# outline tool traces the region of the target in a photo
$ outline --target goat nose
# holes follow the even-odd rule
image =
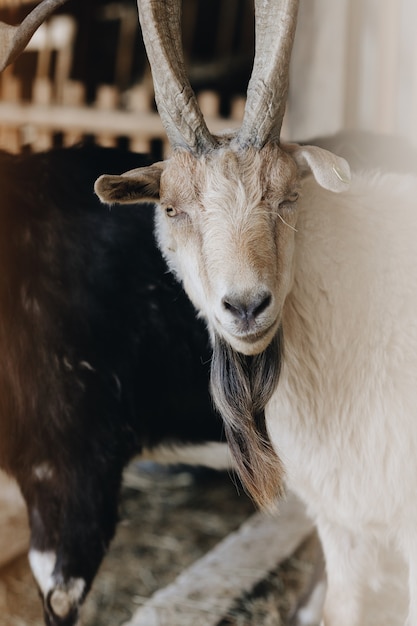
[[[237,320],[249,323],[255,321],[258,316],[268,307],[272,299],[270,292],[263,292],[258,294],[253,298],[233,296],[227,296],[222,299],[222,304],[224,309],[233,315]]]

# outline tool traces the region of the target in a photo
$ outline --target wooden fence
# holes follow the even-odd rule
[[[97,86],[94,102],[87,102],[85,84],[71,79],[71,71],[77,27],[75,19],[69,15],[58,15],[53,17],[37,31],[23,54],[35,53],[37,57],[33,76],[18,77],[14,66],[6,69],[0,77],[0,147],[15,152],[20,152],[24,146],[36,151],[48,149],[55,144],[72,145],[87,136],[98,144],[108,146],[115,145],[122,137],[131,150],[149,152],[152,140],[161,140],[166,151],[166,136],[154,105],[153,88],[149,70],[145,72],[143,79],[132,86],[126,87],[133,54],[132,19],[137,31],[137,15],[131,15],[132,6],[120,11],[117,5],[108,5],[104,18],[110,17],[119,20],[119,43],[115,50],[115,84]],[[226,119],[220,115],[220,93],[206,90],[198,92],[199,104],[213,133],[238,126],[242,117],[244,101],[239,95],[230,103],[230,113]],[[29,87],[30,97],[23,97]]]
[[[92,105],[85,105],[82,101],[82,85],[71,84],[69,88],[69,101],[79,97],[79,104],[67,103],[66,97],[61,104],[40,102],[35,97],[31,103],[23,103],[17,99],[5,98],[0,103],[0,147],[16,152],[20,151],[23,146],[29,146],[35,151],[48,149],[55,143],[57,134],[62,136],[60,141],[64,145],[71,145],[80,141],[86,136],[92,136],[97,144],[107,146],[116,145],[120,138],[126,138],[130,149],[139,152],[149,152],[152,140],[159,139],[164,143],[164,154],[167,148],[165,132],[158,116],[151,104],[149,92],[141,84],[129,92],[128,107],[122,109],[116,107],[114,103],[120,99],[120,93],[113,86],[103,86],[98,90],[96,102]],[[213,92],[206,92],[199,95],[200,106],[205,116],[209,129],[215,133],[239,126],[243,105],[240,98],[235,102],[232,117],[222,118],[217,113],[219,105],[218,95]],[[39,92],[50,93],[50,83],[42,81]]]

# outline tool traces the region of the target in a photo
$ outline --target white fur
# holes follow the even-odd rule
[[[44,481],[51,480],[54,476],[54,469],[49,463],[45,462],[38,465],[33,468],[33,474],[36,479],[40,481]]]
[[[37,583],[44,597],[46,596],[49,591],[53,586],[53,579],[52,574],[55,566],[56,558],[56,554],[52,551],[41,552],[37,550],[31,549],[28,556],[32,572]]]
[[[56,561],[56,554],[52,551],[42,551],[31,549],[28,556],[32,572],[42,594],[43,598],[46,598],[49,592],[54,589],[50,600],[51,606],[57,616],[63,618],[67,616],[72,607],[80,602],[86,585],[85,580],[78,578],[71,578],[66,582],[64,586],[56,581],[53,573]]]
[[[408,626],[417,626],[417,176],[394,174],[380,175],[374,172],[355,176],[349,191],[336,195],[321,188],[311,177],[303,182],[295,234],[293,272],[286,297],[274,295],[278,302],[281,298],[285,346],[282,373],[278,387],[267,407],[267,422],[272,441],[285,466],[288,486],[305,501],[316,522],[325,552],[328,583],[324,612],[324,626],[366,626],[362,613],[361,592],[377,561],[378,545],[393,539],[410,564],[410,612]],[[185,288],[210,325],[217,306],[216,289],[230,272],[239,277],[241,291],[245,281],[244,260],[240,254],[238,272],[231,269],[235,261],[228,245],[225,252],[218,248],[217,265],[209,268],[208,288],[203,289],[208,272],[202,272],[197,248],[201,243],[191,237],[171,252],[167,249],[165,228],[159,216],[159,241],[171,265],[184,280]],[[207,208],[200,220],[210,218],[212,232],[221,232],[222,210],[217,227]],[[217,331],[226,333],[217,314]],[[278,307],[274,300],[269,308]]]
[[[360,604],[361,587],[373,569],[378,544],[393,538],[409,561],[413,583],[410,589],[410,626],[417,625],[417,587],[414,583],[417,569],[417,244],[417,177],[397,175],[373,176],[355,177],[349,192],[339,196],[329,195],[310,180],[305,183],[297,228],[294,286],[284,308],[285,359],[279,385],[267,408],[267,421],[272,440],[285,465],[288,484],[307,504],[316,521],[324,548],[329,585],[325,608],[325,626],[355,626],[362,623]]]

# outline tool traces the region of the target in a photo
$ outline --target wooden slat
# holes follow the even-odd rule
[[[21,97],[21,83],[13,74],[12,69],[9,65],[3,72],[0,77],[1,83],[1,97],[4,102],[13,103],[18,103]],[[20,151],[21,138],[19,129],[15,127],[2,126],[0,121],[0,148],[5,148],[12,152],[16,153]]]
[[[62,99],[62,104],[72,107],[75,106],[82,106],[85,101],[85,92],[86,92],[84,84],[79,81],[68,80],[63,86]],[[63,134],[63,146],[71,146],[82,141],[82,133],[78,132],[67,132]]]
[[[52,103],[53,91],[53,85],[51,79],[44,77],[39,77],[34,80],[32,95],[32,103],[47,107]],[[33,136],[31,143],[34,150],[37,151],[47,150],[53,147],[53,133],[48,129],[36,129],[32,127],[26,129],[26,138],[29,138],[32,132]]]
[[[211,117],[214,118],[219,115],[220,101],[220,97],[218,93],[214,91],[210,90],[200,91],[197,98],[200,109],[204,117],[207,118]]]
[[[110,113],[118,108],[120,98],[120,94],[116,87],[108,85],[101,85],[97,91],[95,106],[96,110]],[[97,136],[97,142],[104,147],[114,147],[116,142],[114,133],[109,132],[109,133],[102,131]]]
[[[39,4],[40,0],[0,0],[0,9],[9,8],[15,8],[20,6],[29,4],[34,5]]]
[[[128,101],[127,108],[131,111],[141,114],[152,113],[153,90],[146,84],[142,83],[137,85],[129,90],[128,95]],[[133,151],[147,153],[151,151],[151,140],[154,138],[144,133],[142,135],[133,137],[130,138],[130,149]]]
[[[57,105],[45,106],[20,103],[14,104],[0,101],[0,125],[4,124],[9,126],[20,127],[26,124],[32,124],[42,128],[66,132],[70,131],[109,135],[135,137],[141,137],[143,133],[154,138],[164,138],[165,134],[158,114],[151,112],[140,113],[120,110],[102,110],[92,107],[74,107]],[[227,129],[239,127],[239,123],[233,120],[220,118],[208,118],[207,123],[212,133]]]

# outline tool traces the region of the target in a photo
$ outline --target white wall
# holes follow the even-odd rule
[[[344,128],[359,129],[398,134],[410,138],[417,146],[417,0],[300,0],[300,12],[292,60],[288,118],[286,124],[286,131],[293,139],[305,139],[316,135],[332,133]]]

